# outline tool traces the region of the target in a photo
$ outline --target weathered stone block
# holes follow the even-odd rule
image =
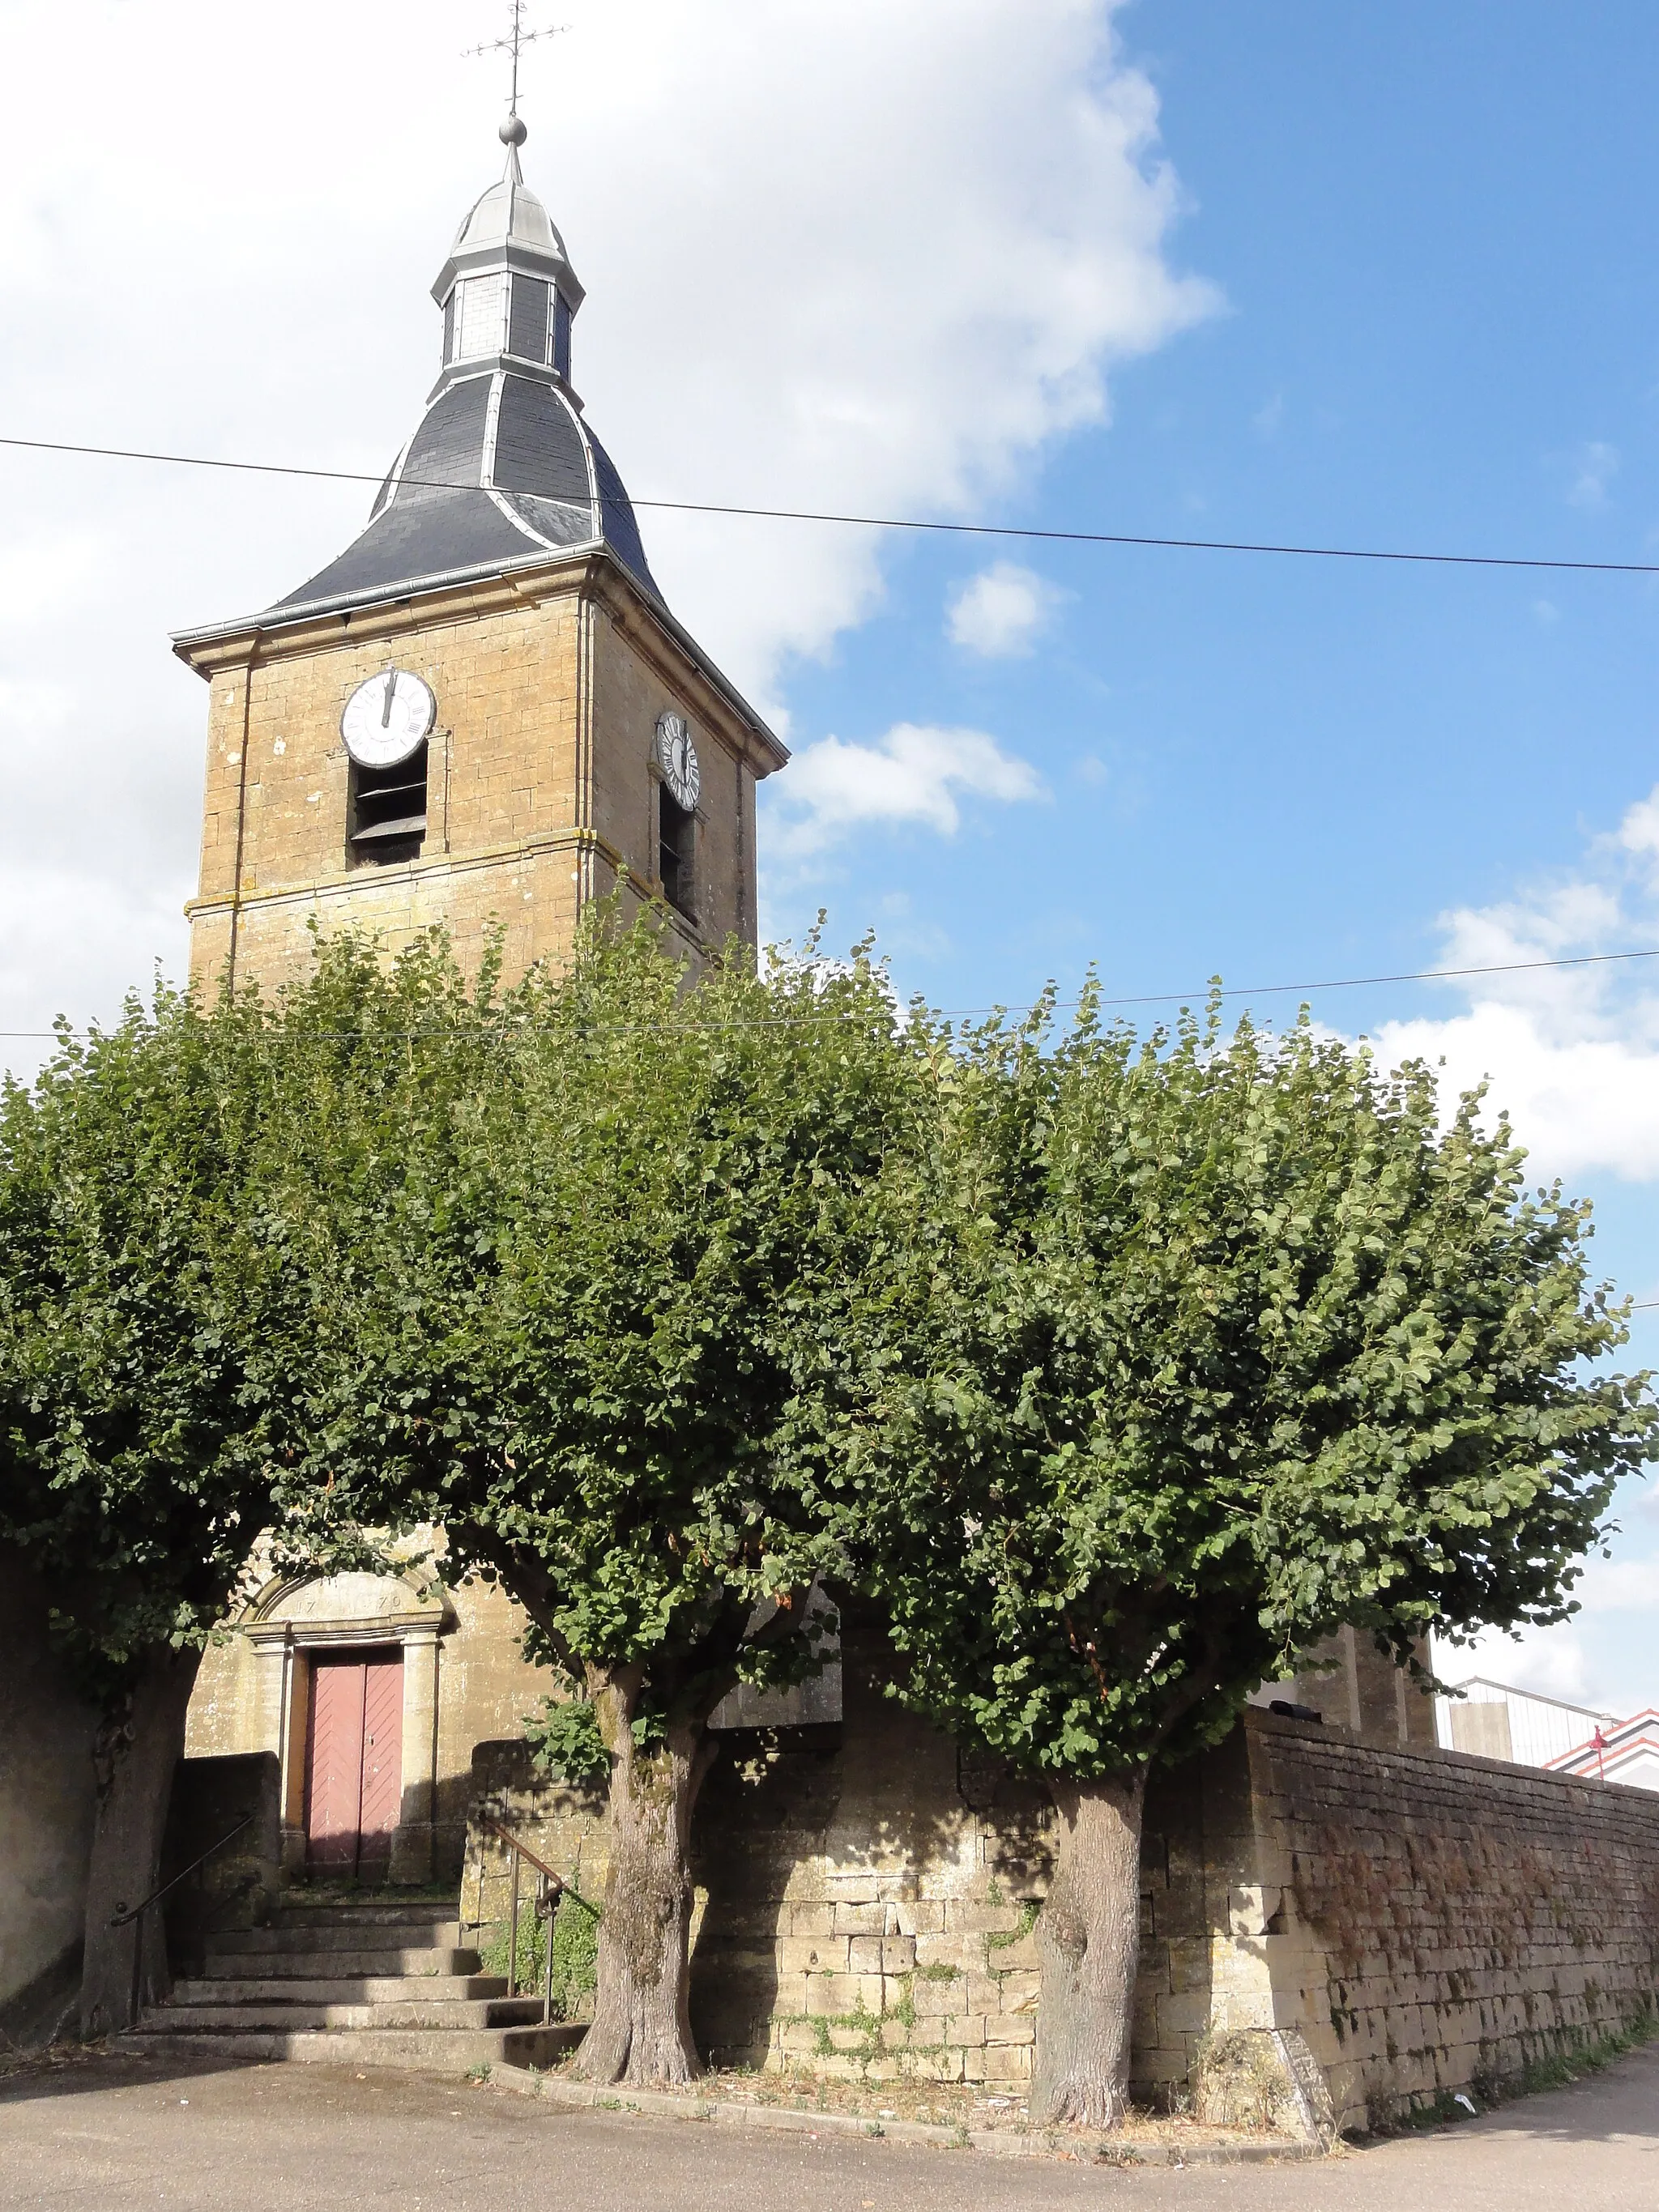
[[[878,2016],[882,2008],[883,1987],[881,1977],[851,1973],[812,1975],[806,1978],[806,2010],[817,2016],[845,2015],[860,2010]]]
[[[982,1946],[976,1938],[963,1939],[954,1933],[936,1936],[922,1935],[916,1936],[915,1955],[918,1966],[948,1966],[961,1967],[982,1964]]]
[[[1024,2085],[1029,2081],[1032,2071],[1033,2047],[1029,2045],[1005,2045],[988,2044],[983,2054],[985,2080],[988,2083]]]
[[[1039,2000],[1042,1978],[1038,1972],[1030,1971],[1005,1973],[1000,1977],[1000,2011],[1005,2014],[1035,2012]]]
[[[963,1978],[961,2008],[969,2013],[986,2014],[1000,2009],[1000,1987],[995,1978],[981,1973],[971,1972]]]
[[[1176,1994],[1209,1990],[1213,1979],[1213,1949],[1210,1941],[1184,1941],[1172,1942],[1168,1948],[1169,1988]]]
[[[781,1940],[775,1948],[776,1964],[781,1973],[832,1973],[846,1972],[848,1962],[849,1939],[822,1936],[815,1940],[792,1937]]]
[[[828,1937],[835,1934],[835,1907],[829,1901],[816,1900],[793,1902],[787,1907],[789,1935],[797,1938]]]
[[[1001,1973],[1012,1970],[1036,1969],[1041,1963],[1036,1935],[1034,1931],[1013,1943],[995,1943],[988,1947],[985,1955],[989,1972]]]
[[[1167,2042],[1180,2035],[1202,2033],[1210,2024],[1210,2008],[1206,1993],[1200,1990],[1162,1996],[1157,2004],[1160,2042]]]
[[[1234,1936],[1261,1936],[1269,1933],[1269,1923],[1280,1911],[1281,1893],[1278,1887],[1254,1883],[1234,1886],[1230,1889],[1228,1908],[1230,1930]]]
[[[994,1905],[965,1899],[952,1905],[951,1920],[953,1929],[975,1934],[1012,1933],[1019,1925],[1019,1908],[1007,1905]]]
[[[932,2019],[947,2016],[964,2009],[965,1999],[961,1977],[947,1982],[931,1979],[917,1975],[911,1986],[911,1995],[915,2010],[920,2019]]]
[[[851,1904],[837,1901],[834,1908],[834,1931],[837,1936],[880,1936],[885,1932],[886,1913],[884,1905],[878,1902]]]

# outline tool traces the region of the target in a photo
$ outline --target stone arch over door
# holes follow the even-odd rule
[[[251,1648],[264,1736],[277,1750],[281,1769],[282,1850],[284,1871],[296,1879],[307,1870],[307,1787],[313,1671],[319,1661],[346,1655],[399,1654],[401,1660],[400,1801],[391,1842],[389,1879],[394,1883],[428,1882],[433,1877],[440,1683],[442,1643],[455,1623],[445,1595],[402,1575],[349,1574],[273,1580],[262,1589],[238,1625]]]

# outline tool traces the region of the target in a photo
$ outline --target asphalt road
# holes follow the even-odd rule
[[[1603,2075],[1453,2127],[1304,2165],[1125,2172],[827,2136],[816,2141],[620,2114],[561,2112],[500,2090],[387,2074],[372,2078],[306,2064],[215,2071],[100,2059],[0,2084],[0,2203],[12,2212],[729,2212],[735,2207],[814,2212],[1054,2212],[1081,2205],[1133,2212],[1397,2212],[1408,2206],[1475,2212],[1659,2212],[1659,2045],[1633,2054]]]

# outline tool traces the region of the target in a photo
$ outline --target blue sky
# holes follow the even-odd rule
[[[1070,988],[1093,961],[1115,994],[1384,973],[1441,964],[1452,942],[1442,917],[1606,878],[1590,849],[1659,779],[1659,580],[1393,568],[1203,554],[923,540],[888,558],[888,604],[820,665],[792,667],[787,690],[795,725],[869,742],[896,720],[982,730],[1040,774],[1047,796],[1012,805],[965,799],[959,832],[876,828],[770,881],[775,921],[797,929],[821,902],[842,934],[874,920],[904,981],[945,1005],[1027,1000],[1049,975]],[[1038,526],[1643,561],[1659,560],[1658,18],[1641,6],[1444,5],[1246,9],[1224,0],[1140,0],[1120,19],[1127,52],[1158,89],[1162,142],[1188,201],[1169,252],[1224,295],[1213,315],[1113,377],[1111,421],[1056,441],[997,516]],[[1659,1595],[1659,1565],[1586,1628],[1481,1663],[1596,1700],[1659,1702],[1646,1599]],[[994,557],[1022,564],[1066,595],[1024,655],[990,659],[950,641],[945,614],[955,591]],[[1561,1163],[1596,1203],[1598,1264],[1638,1296],[1659,1297],[1654,1185],[1601,1161]],[[1313,994],[1320,1018],[1352,1031],[1466,1006],[1443,985]],[[1635,895],[1624,927],[1589,933],[1563,951],[1659,944],[1650,905]],[[1623,1502],[1623,1561],[1656,1561],[1647,1492]],[[1632,1358],[1659,1359],[1659,1313],[1638,1316]],[[1651,1063],[1633,1071],[1658,1117]],[[1601,1012],[1618,1034],[1626,988]]]
[[[1237,981],[1432,964],[1442,910],[1505,898],[1538,872],[1565,868],[1655,781],[1659,580],[1499,574],[1102,549],[997,548],[1074,596],[1030,658],[987,662],[948,643],[942,613],[951,587],[988,560],[970,542],[927,540],[888,560],[892,591],[880,617],[842,639],[829,665],[793,668],[787,690],[796,725],[868,738],[896,719],[983,726],[1041,769],[1052,805],[981,813],[957,842],[894,835],[839,850],[832,905],[859,922],[899,888],[950,941],[915,972],[945,996],[1028,992],[1037,976],[1096,957],[1127,991],[1185,985],[1219,967]],[[1212,318],[1113,378],[1113,422],[1057,441],[998,518],[1038,526],[1644,560],[1659,557],[1653,448],[1659,422],[1659,285],[1654,250],[1659,22],[1632,6],[1580,11],[1566,52],[1555,7],[1277,8],[1141,0],[1121,19],[1127,46],[1159,88],[1163,143],[1190,201],[1171,251],[1225,295]],[[1366,1019],[1438,999],[1391,994],[1348,1005]],[[1008,893],[987,906],[988,842]]]
[[[526,58],[526,173],[562,227],[589,295],[575,332],[577,386],[636,494],[1194,536],[1659,561],[1658,17],[1630,0],[1569,11],[1534,0],[560,0],[570,31]],[[876,927],[901,984],[947,1006],[1022,1000],[1097,963],[1114,994],[1277,982],[1659,945],[1659,580],[1426,569],[702,521],[643,511],[653,563],[674,608],[787,729],[796,760],[763,794],[763,903],[780,935],[830,908],[831,941]],[[0,430],[380,471],[413,425],[436,368],[431,282],[461,214],[499,167],[500,73],[458,51],[501,28],[497,0],[289,0],[283,39],[218,0],[86,0],[71,51],[55,0],[0,0],[0,76],[27,88],[0,143],[0,276],[9,307]],[[360,488],[0,456],[0,1030],[105,1012],[158,961],[179,969],[199,811],[204,696],[166,647],[168,630],[263,607],[321,566],[362,524]],[[1320,1020],[1492,1079],[1538,1164],[1596,1201],[1600,1265],[1635,1295],[1659,1299],[1659,971],[1632,969],[1313,994]],[[1609,1706],[1659,1700],[1647,1615],[1659,1598],[1659,1522],[1644,1491],[1578,1623],[1482,1664]],[[1632,1358],[1659,1359],[1658,1313],[1638,1316]]]

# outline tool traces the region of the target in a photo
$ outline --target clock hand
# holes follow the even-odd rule
[[[382,716],[382,728],[389,727],[390,717],[394,699],[397,678],[397,671],[388,672]]]

